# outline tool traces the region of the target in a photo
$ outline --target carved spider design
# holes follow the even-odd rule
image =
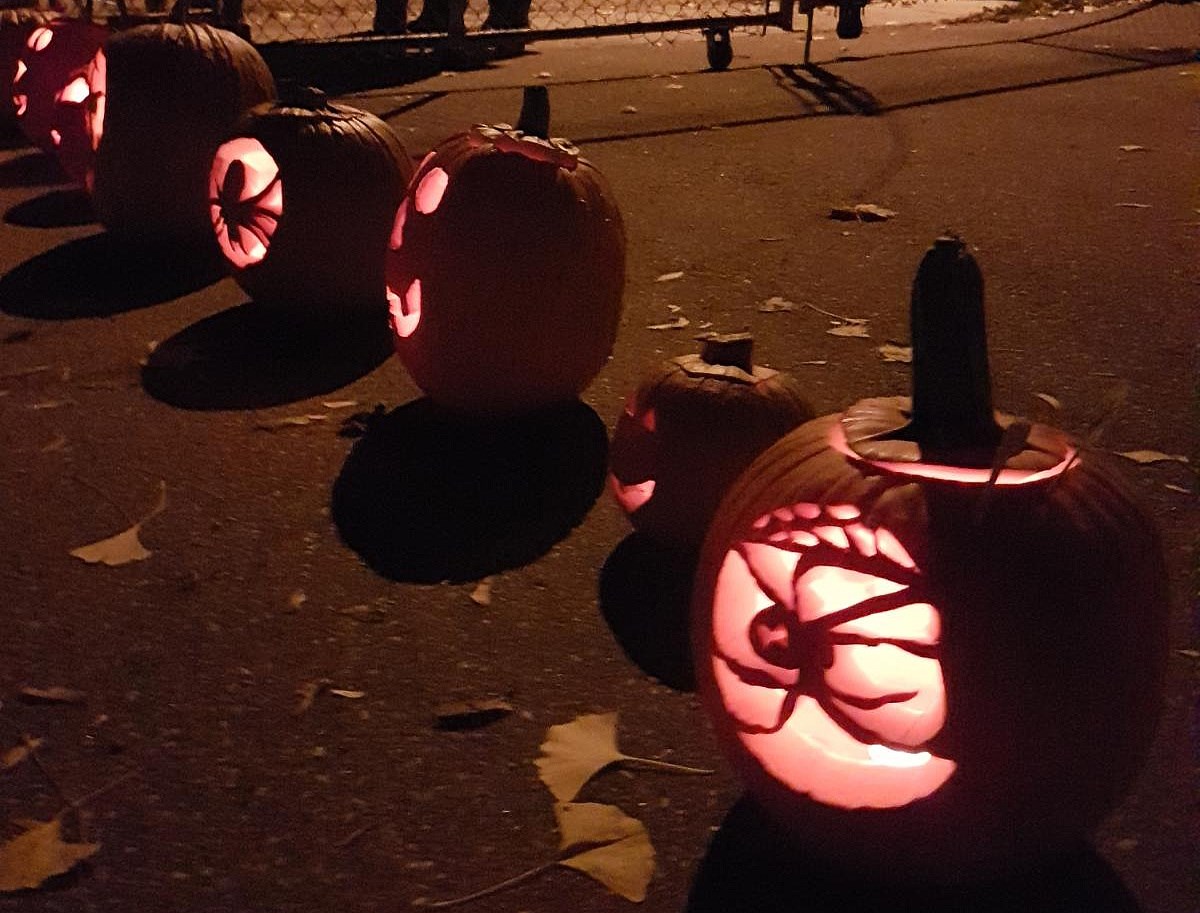
[[[871,530],[859,521],[856,508],[840,505],[840,517],[822,516],[816,505],[795,505],[805,509],[811,523],[798,528],[796,518],[788,508],[764,519],[736,548],[755,583],[770,604],[755,613],[744,632],[751,648],[741,659],[718,650],[717,655],[743,683],[784,692],[776,717],[769,725],[742,720],[738,727],[745,733],[774,733],[785,727],[801,697],[810,696],[833,722],[857,741],[912,752],[914,732],[907,725],[897,728],[899,715],[919,710],[936,688],[935,705],[941,700],[940,674],[916,676],[914,689],[896,687],[895,676],[888,676],[884,655],[860,650],[856,659],[849,654],[857,647],[893,647],[915,658],[938,660],[937,618],[917,567],[897,540],[886,530]],[[840,576],[853,578],[845,592],[852,595],[874,592],[847,605],[842,602],[822,615],[801,606],[807,596],[805,579],[814,570],[836,584]],[[771,573],[762,557],[765,548],[799,555],[787,580],[782,572]],[[875,617],[905,607],[918,624],[892,625]],[[850,677],[834,670],[835,664],[858,662]],[[896,710],[896,718],[874,718],[871,712]],[[751,665],[752,657],[764,665]]]
[[[209,200],[213,213],[213,223],[218,235],[224,237],[233,251],[250,261],[260,260],[264,255],[281,213],[278,198],[280,177],[278,171],[259,192],[243,198],[247,182],[247,169],[242,160],[235,158],[229,164],[216,195]]]

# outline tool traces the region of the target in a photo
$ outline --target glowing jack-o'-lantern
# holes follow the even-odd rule
[[[475,414],[516,414],[575,399],[604,365],[615,341],[621,311],[624,280],[625,237],[620,214],[603,175],[564,139],[547,139],[549,113],[544,86],[526,90],[526,103],[516,130],[508,125],[480,126],[442,142],[422,161],[396,214],[386,264],[387,292],[396,351],[419,388],[440,405]]]
[[[413,167],[400,141],[382,120],[364,111],[328,102],[317,89],[289,88],[280,104],[258,106],[244,118],[235,136],[217,150],[209,177],[209,209],[217,240],[237,282],[257,303],[282,306],[310,316],[343,313],[354,308],[377,311],[382,318],[385,309],[383,260],[394,216]]]
[[[184,21],[188,2],[180,0],[171,11],[171,21],[139,26],[116,34],[105,44],[103,66],[105,84],[102,111],[98,105],[89,125],[95,144],[93,199],[100,220],[111,232],[158,241],[196,240],[214,246],[209,208],[209,175],[217,148],[229,137],[243,113],[253,106],[274,99],[275,83],[261,55],[248,43],[230,31]]]
[[[13,85],[18,76],[25,73],[26,66],[21,59],[27,52],[27,41],[34,30],[53,21],[53,14],[28,7],[0,8],[0,127],[7,129],[17,127],[16,107],[13,97]]]
[[[40,148],[59,159],[70,176],[81,180],[86,167],[87,154],[81,161],[78,157],[89,148],[85,118],[87,91],[86,72],[89,64],[109,34],[107,27],[84,19],[62,18],[38,26],[27,35],[24,50],[18,60],[11,88],[11,97],[18,123],[27,137]]]
[[[702,353],[671,359],[646,376],[628,400],[615,428],[610,451],[610,489],[636,529],[659,541],[685,548],[698,548],[722,494],[753,458],[793,428],[814,416],[796,381],[786,374],[753,364],[753,341],[749,334],[712,335],[704,339]]]
[[[914,398],[868,400],[800,427],[763,453],[732,487],[715,515],[701,554],[693,601],[693,633],[701,690],[720,741],[764,809],[786,823],[806,852],[895,876],[957,881],[1015,868],[1072,847],[1120,799],[1153,736],[1166,649],[1166,582],[1158,536],[1111,468],[1055,430],[992,412],[979,271],[959,240],[941,238],[922,264],[913,289]]]

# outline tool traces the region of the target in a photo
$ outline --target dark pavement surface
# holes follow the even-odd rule
[[[710,74],[694,35],[655,48],[641,40],[545,43],[510,61],[350,99],[388,117],[415,157],[466,123],[514,118],[523,83],[550,83],[556,133],[574,138],[611,179],[630,232],[626,311],[613,359],[574,409],[548,424],[465,439],[430,416],[396,358],[364,346],[351,358],[298,353],[275,341],[276,329],[237,309],[246,298],[233,283],[110,244],[34,153],[14,147],[0,153],[0,551],[2,750],[26,733],[46,740],[39,757],[69,799],[135,773],[86,805],[89,836],[103,845],[86,869],[37,892],[0,897],[0,911],[388,912],[473,890],[555,856],[552,803],[532,764],[547,728],[585,712],[618,710],[624,751],[719,769],[710,779],[612,772],[587,788],[582,798],[617,804],[646,823],[658,855],[645,911],[1055,910],[1193,913],[1200,908],[1196,845],[1196,475],[1179,461],[1125,467],[1164,534],[1174,595],[1169,690],[1161,731],[1140,781],[1084,853],[1047,872],[965,892],[897,891],[784,857],[740,797],[687,683],[681,633],[670,610],[680,568],[639,543],[601,485],[605,435],[638,377],[660,358],[691,352],[696,330],[754,331],[760,362],[794,373],[823,413],[867,395],[907,392],[907,366],[884,362],[875,347],[907,338],[908,287],[922,251],[947,226],[969,240],[986,274],[996,404],[1031,413],[1041,392],[1061,399],[1060,425],[1084,432],[1121,384],[1128,394],[1098,444],[1112,451],[1152,449],[1198,461],[1196,394],[1200,252],[1200,6],[1110,7],[1085,16],[979,25],[876,27],[844,47],[829,33],[813,44],[817,70],[800,69],[801,35],[734,36],[733,68]],[[617,911],[629,905],[575,872],[559,870],[466,908],[482,911]],[[161,480],[167,507],[143,527],[148,560],[115,568],[83,564],[69,550],[120,531],[152,508]],[[48,817],[62,804],[30,764],[0,775],[0,819]],[[519,712],[474,732],[435,729],[440,703],[503,695]],[[443,545],[453,583],[421,583],[418,525],[380,522],[407,510]],[[828,220],[830,206],[862,201],[897,211],[885,224]],[[86,703],[39,705],[17,699],[21,685],[80,688]],[[808,305],[868,322],[870,339],[838,338]],[[322,695],[296,716],[297,687],[323,678],[364,698]],[[339,435],[346,418],[381,404],[386,413],[360,438]],[[489,605],[472,601],[476,578],[491,574]],[[789,313],[758,310],[773,295],[801,305]],[[484,508],[503,504],[512,523],[483,523]],[[440,505],[399,480],[448,492]],[[682,313],[686,330],[647,330]],[[551,484],[557,510],[537,506]]]

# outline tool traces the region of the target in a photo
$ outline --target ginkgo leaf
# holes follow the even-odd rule
[[[598,803],[583,803],[561,802],[555,805],[554,812],[561,837],[560,853],[583,846],[593,846],[610,843],[644,832],[644,826],[636,819],[629,817],[616,806]]]
[[[153,553],[144,547],[139,538],[140,530],[145,523],[163,511],[166,505],[166,482],[160,482],[158,498],[153,508],[140,520],[124,531],[102,540],[71,550],[70,555],[92,564],[100,563],[110,566],[118,566],[147,559]]]
[[[68,871],[81,861],[95,854],[101,848],[99,843],[67,843],[62,840],[61,818],[56,817],[48,821],[31,823],[23,833],[0,846],[0,892],[9,892],[37,888],[50,878]]]
[[[589,779],[606,767],[623,760],[625,756],[617,749],[616,738],[617,712],[583,715],[568,723],[552,726],[547,730],[547,737],[540,747],[542,754],[536,761],[540,778],[559,802],[570,802]]]
[[[540,778],[559,802],[570,802],[590,779],[607,767],[617,764],[681,773],[700,774],[712,774],[713,770],[691,767],[652,759],[629,756],[618,750],[616,742],[617,712],[581,715],[571,722],[550,727],[545,740],[540,747],[542,754],[536,761]]]
[[[559,865],[577,870],[599,882],[613,892],[633,902],[642,902],[646,896],[647,888],[655,870],[655,853],[647,831],[641,822],[623,815],[613,806],[599,806],[611,809],[618,814],[632,831],[630,835],[559,860]]]

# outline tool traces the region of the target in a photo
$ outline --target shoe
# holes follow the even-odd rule
[[[837,36],[844,40],[856,39],[863,33],[862,14],[862,4],[852,1],[839,3],[836,31]]]

